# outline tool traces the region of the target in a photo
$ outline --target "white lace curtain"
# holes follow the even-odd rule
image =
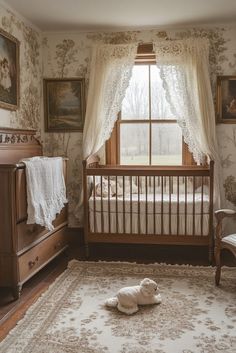
[[[187,39],[185,40],[161,41],[153,43],[157,60],[157,64],[166,94],[167,101],[182,130],[184,138],[197,163],[203,163],[205,156],[218,160],[218,156],[215,127],[215,116],[209,74],[209,52],[207,39]],[[85,158],[99,150],[110,136],[128,86],[137,50],[137,44],[127,45],[104,45],[96,46],[93,50],[92,56],[88,95],[83,140],[83,157]]]
[[[192,39],[154,42],[154,49],[156,56],[157,66],[159,70],[168,103],[182,130],[184,139],[193,155],[194,159],[198,164],[204,162],[206,156],[215,161],[215,195],[218,206],[220,197],[220,188],[219,177],[221,170],[216,135],[214,106],[211,89],[209,71],[209,47],[207,39]]]
[[[88,92],[85,122],[83,136],[83,157],[84,159],[91,155],[99,152],[109,138],[113,129],[114,124],[117,119],[126,90],[128,86],[137,52],[137,44],[129,44],[127,45],[103,45],[95,46],[93,49],[90,67],[89,87]],[[78,204],[75,211],[78,219],[82,224],[83,204],[83,189]]]
[[[124,97],[127,86],[128,87],[137,51],[137,44],[130,44],[126,45],[106,45],[96,46],[93,50],[91,64],[87,105],[83,138],[83,157],[85,158],[94,153],[98,152],[105,142],[110,136]]]

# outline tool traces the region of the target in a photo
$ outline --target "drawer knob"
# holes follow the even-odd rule
[[[33,268],[38,261],[39,259],[38,255],[35,259],[36,260],[32,260],[28,262],[29,268]]]

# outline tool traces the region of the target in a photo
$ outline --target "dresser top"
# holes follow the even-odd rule
[[[39,141],[35,136],[37,131],[33,130],[17,129],[7,128],[0,128],[0,164],[13,164],[18,163],[21,159],[35,156],[42,155],[42,146]]]

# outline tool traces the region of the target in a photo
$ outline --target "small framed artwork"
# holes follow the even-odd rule
[[[0,29],[0,108],[11,110],[16,110],[19,105],[19,42],[16,38],[4,31]]]
[[[217,122],[220,123],[227,123],[236,124],[236,76],[218,76],[217,79],[216,105]]]
[[[84,86],[84,78],[67,78],[65,79],[44,79],[44,99],[45,121],[45,131],[50,132],[60,132],[83,131],[85,109]]]

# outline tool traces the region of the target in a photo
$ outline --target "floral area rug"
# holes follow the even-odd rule
[[[217,288],[214,284],[214,268],[208,267],[177,266],[153,264],[147,265],[113,262],[79,262],[72,259],[68,267],[28,311],[25,316],[9,334],[0,345],[0,353],[131,353],[236,353],[236,272],[234,268],[223,268],[221,286]],[[160,305],[142,306],[136,314],[129,316],[121,313],[115,308],[108,308],[104,306],[104,301],[115,294],[123,286],[137,285],[145,276],[151,278],[157,282],[161,291],[162,301]]]

